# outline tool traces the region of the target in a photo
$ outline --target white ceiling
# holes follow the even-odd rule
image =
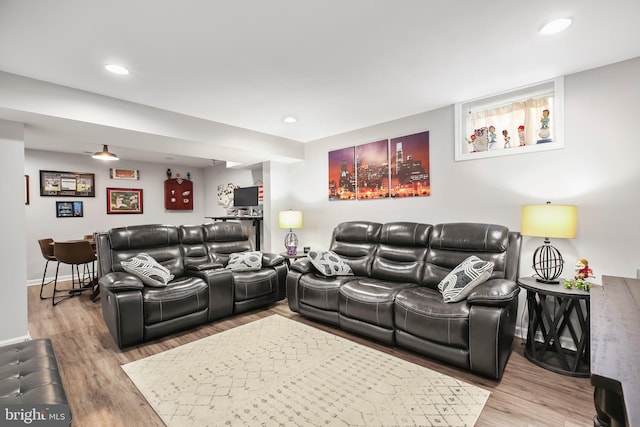
[[[301,142],[310,141],[552,78],[640,56],[640,1],[636,0],[540,0],[527,2],[508,0],[237,0],[233,1],[211,0],[62,0],[56,1],[0,0],[0,70],[18,75]],[[36,115],[4,110],[0,100],[0,118],[23,121],[39,129],[26,137],[25,146],[65,151],[65,141],[74,130],[71,122],[57,128],[53,119],[39,124]],[[569,16],[575,21],[566,32],[551,36],[539,36],[538,29],[551,19]],[[108,74],[102,66],[113,61],[128,67],[132,74],[125,77]],[[136,138],[132,138],[118,154],[136,159]],[[213,156],[205,150],[185,157],[198,159],[198,165]],[[299,118],[296,124],[284,124],[281,119],[289,114]],[[151,159],[146,153],[143,160],[167,162],[164,152]],[[93,142],[90,151],[102,148]]]

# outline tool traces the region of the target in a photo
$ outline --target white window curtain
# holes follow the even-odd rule
[[[468,152],[507,149],[524,145],[536,145],[541,138],[539,132],[542,126],[543,110],[549,110],[548,123],[550,134],[549,138],[555,142],[554,109],[554,94],[546,94],[523,100],[515,101],[474,111],[468,111],[466,128],[471,135],[462,135],[468,142]],[[487,138],[488,144],[476,143],[477,136],[472,137],[474,130],[485,128],[487,133],[490,127],[494,128],[493,134]],[[524,126],[524,132],[521,140],[518,129],[520,126]],[[507,134],[502,133],[506,130]]]

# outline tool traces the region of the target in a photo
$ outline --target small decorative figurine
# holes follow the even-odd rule
[[[170,168],[168,168],[166,174],[168,179],[171,179],[172,177],[172,172]]]
[[[474,133],[476,137],[477,151],[487,151],[488,147],[489,138],[488,137],[488,129],[487,127],[483,127],[479,129],[475,129]]]
[[[488,149],[491,150],[493,149],[496,143],[496,138],[495,127],[492,125],[488,127],[489,135]]]
[[[564,287],[568,289],[575,287],[576,289],[583,290],[589,292],[592,287],[592,284],[586,280],[591,277],[595,277],[591,268],[589,268],[587,259],[581,258],[575,264],[576,271],[576,275],[574,276],[574,280],[566,279],[564,283]]]
[[[187,180],[191,180],[191,176],[190,172],[187,172]]]
[[[519,146],[524,146],[525,144],[525,135],[524,131],[525,129],[524,125],[520,125],[518,128],[518,132],[519,140],[520,141]]]
[[[504,148],[511,148],[510,141],[510,137],[507,130],[503,130],[502,133],[504,137]]]
[[[470,139],[465,138],[470,146],[471,144],[471,148],[470,152],[476,152],[478,151],[477,147],[476,138],[475,134],[471,134],[470,137]]]
[[[543,109],[541,120],[541,128],[544,129],[548,128],[549,126],[549,111],[550,110],[546,109],[544,111]]]
[[[552,142],[552,138],[549,138],[551,133],[549,127],[549,122],[550,120],[549,115],[549,111],[550,110],[546,109],[542,111],[542,116],[540,120],[541,124],[541,128],[538,133],[538,134],[541,139],[537,140],[537,143],[543,143]]]
[[[583,279],[582,280],[586,279],[590,277],[595,277],[591,268],[589,268],[588,262],[585,258],[580,258],[575,265],[576,271],[575,280]]]

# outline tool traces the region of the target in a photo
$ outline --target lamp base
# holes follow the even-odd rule
[[[541,283],[550,284],[558,284],[561,282],[558,280],[549,280],[538,277],[536,277],[536,281]]]
[[[559,280],[556,280],[561,274],[563,270],[564,261],[561,254],[555,247],[551,246],[549,240],[545,239],[544,244],[536,249],[533,256],[533,268],[536,273],[536,281],[549,284],[559,284]]]
[[[287,247],[287,255],[290,256],[296,256],[297,254],[297,247],[295,246],[291,246]]]

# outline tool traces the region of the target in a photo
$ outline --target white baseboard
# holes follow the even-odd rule
[[[19,343],[29,341],[32,339],[30,335],[28,333],[27,335],[20,337],[12,338],[8,340],[6,340],[0,341],[0,347]]]
[[[36,279],[28,280],[26,284],[26,286],[36,286],[34,285],[40,286],[42,282],[42,281],[41,277],[40,279]],[[62,281],[70,281],[72,278],[70,274],[65,276],[59,275],[57,280]],[[45,278],[45,283],[51,281],[52,281],[56,278],[54,277],[50,277],[52,278]]]

